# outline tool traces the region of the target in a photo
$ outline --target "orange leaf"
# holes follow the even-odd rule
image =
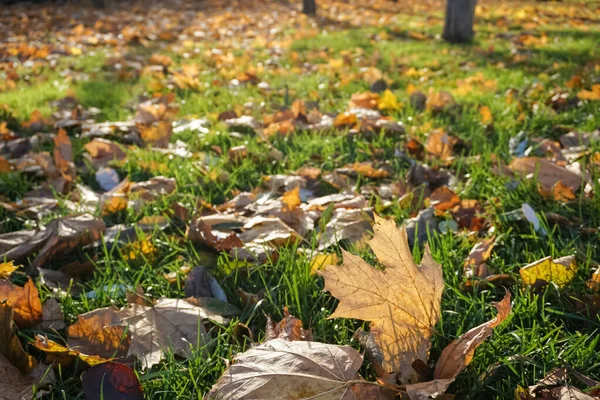
[[[5,300],[8,305],[12,307],[15,315],[15,323],[21,328],[34,326],[42,320],[42,305],[40,300],[38,291],[34,283],[30,280],[22,287],[17,286],[6,280],[0,280],[0,301]]]

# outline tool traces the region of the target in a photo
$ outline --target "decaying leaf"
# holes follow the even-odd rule
[[[276,339],[280,339],[288,341],[313,341],[312,332],[310,329],[304,329],[301,320],[288,313],[288,307],[284,307],[284,318],[278,323],[273,323],[269,317],[267,317],[266,336],[265,341]]]
[[[441,266],[435,262],[427,247],[420,266],[416,266],[411,254],[405,229],[397,227],[394,221],[376,217],[373,239],[367,242],[386,271],[382,271],[373,267],[359,257],[343,251],[344,263],[340,266],[330,266],[318,273],[325,278],[325,288],[341,301],[330,318],[353,318],[371,321],[370,329],[379,347],[385,356],[383,367],[388,372],[398,372],[402,382],[411,382],[416,376],[411,364],[418,359],[427,362],[432,330],[439,318],[441,297],[444,285]]]
[[[582,177],[567,169],[559,166],[547,160],[534,157],[523,157],[514,159],[509,166],[510,170],[528,179],[536,175],[537,180],[544,190],[549,191],[560,181],[566,188],[570,188],[573,192],[580,188],[583,181]]]
[[[234,248],[240,248],[245,246],[242,241],[234,231],[225,236],[219,234],[215,235],[210,226],[201,220],[194,218],[187,230],[186,235],[192,242],[204,244],[218,251],[228,251]]]
[[[491,320],[470,330],[449,344],[442,352],[434,370],[434,378],[432,381],[413,384],[406,386],[406,391],[411,400],[427,400],[431,398],[435,398],[443,394],[449,386],[455,379],[471,362],[477,347],[483,343],[492,333],[494,329],[507,318],[511,311],[511,294],[507,292],[503,300],[494,305],[498,312],[497,316]]]
[[[34,326],[42,320],[42,305],[40,300],[38,291],[34,283],[30,280],[22,287],[13,284],[9,281],[5,280],[0,280],[0,301],[4,301],[14,310],[14,319],[17,326],[21,328]]]
[[[14,366],[10,362],[5,356],[0,355],[0,400],[30,400],[33,396],[33,386],[36,382],[36,379],[30,376],[25,376]]]
[[[114,362],[106,362],[92,367],[82,375],[83,389],[87,400],[115,399],[126,400],[143,400],[144,398],[141,385],[134,371],[126,365]]]
[[[64,329],[65,325],[64,316],[62,311],[60,305],[55,298],[50,298],[45,301],[42,307],[42,321],[39,326],[43,329],[47,329],[60,330]]]
[[[365,397],[359,397],[355,394],[354,387],[372,385],[361,380],[358,372],[363,360],[359,352],[348,346],[339,346],[315,342],[299,341],[286,341],[282,339],[274,339],[236,356],[233,363],[224,373],[208,394],[206,399],[266,399],[271,398],[292,399],[357,400]]]
[[[119,332],[113,331],[105,332],[106,326],[117,325],[127,326],[127,331],[131,336],[131,342],[126,356],[137,356],[145,366],[149,367],[161,361],[163,352],[167,349],[180,356],[186,357],[192,348],[208,343],[209,337],[203,324],[203,319],[210,319],[218,323],[226,323],[227,319],[206,310],[183,299],[172,299],[162,298],[153,306],[131,304],[118,311],[113,308],[101,308],[79,316],[79,321],[86,320],[80,327],[79,332],[84,332],[83,337],[87,334],[88,328],[85,324],[94,324],[89,330],[91,339],[85,339],[92,344],[103,335],[108,334],[115,340]],[[112,348],[121,341],[114,340],[112,344]],[[111,324],[106,325],[109,320]]]
[[[7,304],[0,304],[0,354],[22,373],[26,374],[30,373],[37,363],[35,359],[24,351],[13,327],[13,312],[11,307]]]
[[[492,237],[480,241],[474,245],[464,263],[463,270],[465,277],[469,278],[472,277],[478,277],[485,278],[488,274],[482,269],[486,269],[485,264],[486,260],[489,258],[496,243],[496,237]]]
[[[126,356],[131,340],[131,338],[126,326],[122,325],[115,308],[104,308],[79,315],[77,322],[68,327],[68,332],[69,336],[68,343],[69,347],[82,353],[99,356],[106,359],[121,358]]]
[[[575,275],[577,268],[575,255],[567,256],[554,260],[549,256],[522,267],[519,271],[524,284],[528,285],[554,283],[559,287],[563,287],[572,280]]]
[[[67,346],[62,345],[41,335],[37,335],[35,340],[32,344],[34,347],[43,352],[46,356],[46,363],[59,364],[64,367],[72,365],[74,361],[78,358],[82,361],[91,366],[106,362],[107,360],[95,355],[88,355]]]

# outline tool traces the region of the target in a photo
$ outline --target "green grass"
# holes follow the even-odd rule
[[[367,82],[353,78],[348,85],[337,85],[347,74],[358,72],[359,62],[334,74],[325,68],[319,74],[302,70],[303,61],[328,64],[318,53],[325,50],[328,58],[341,58],[343,52],[365,51],[359,57],[368,59],[390,79],[392,89],[405,106],[390,117],[403,122],[411,134],[423,138],[424,126],[443,128],[471,143],[470,156],[481,156],[481,162],[460,162],[460,198],[497,199],[492,221],[501,237],[488,263],[491,269],[518,277],[518,268],[549,255],[557,257],[581,251],[585,256],[574,281],[561,290],[551,285],[537,293],[519,283],[509,288],[514,298],[512,314],[477,351],[473,360],[448,391],[461,399],[512,399],[515,387],[532,385],[553,368],[567,365],[595,379],[600,379],[600,318],[591,311],[577,310],[577,299],[592,292],[584,284],[591,274],[591,260],[600,261],[599,235],[582,236],[576,228],[546,226],[546,238],[522,225],[501,220],[499,216],[528,202],[538,213],[555,212],[568,218],[579,217],[590,227],[600,227],[600,196],[561,203],[542,198],[533,185],[522,183],[514,190],[506,190],[506,180],[495,175],[490,168],[492,155],[506,161],[510,159],[508,140],[522,130],[530,137],[558,138],[562,132],[557,126],[563,125],[587,132],[600,126],[599,102],[587,102],[565,111],[554,112],[547,102],[553,87],[562,87],[575,74],[597,83],[599,71],[589,64],[600,59],[598,28],[585,31],[549,25],[539,29],[547,32],[548,44],[532,49],[524,61],[513,61],[510,40],[495,36],[499,32],[493,23],[479,25],[475,44],[455,47],[434,39],[419,41],[404,36],[407,21],[424,22],[423,17],[405,16],[395,26],[338,31],[294,42],[290,50],[300,54],[300,62],[285,53],[278,70],[265,72],[260,79],[270,84],[272,90],[266,93],[252,86],[233,89],[211,85],[198,91],[177,91],[181,117],[210,115],[250,102],[257,118],[297,98],[317,97],[322,111],[344,110],[352,94],[369,88]],[[292,248],[281,250],[279,258],[253,268],[233,268],[227,256],[177,240],[184,228],[178,226],[167,232],[155,232],[150,239],[158,250],[155,258],[134,263],[123,258],[117,247],[100,249],[93,278],[85,283],[85,291],[96,290],[94,299],[66,297],[60,300],[68,323],[74,322],[77,315],[101,307],[125,304],[125,298],[111,296],[102,288],[114,285],[142,286],[149,297],[183,297],[184,276],[171,286],[162,274],[179,271],[182,266],[208,265],[232,303],[243,312],[227,326],[215,326],[212,342],[184,361],[170,354],[164,362],[147,371],[136,366],[148,399],[201,399],[226,368],[223,361],[248,348],[251,342],[234,338],[238,321],[252,328],[255,341],[263,337],[267,314],[279,321],[284,306],[311,328],[316,341],[359,346],[350,338],[362,322],[327,318],[336,307],[336,300],[323,290],[322,280],[310,274],[310,260]],[[231,198],[236,191],[252,190],[262,184],[265,175],[286,174],[307,164],[329,171],[348,163],[378,159],[390,162],[396,180],[403,180],[409,165],[394,157],[395,147],[401,148],[407,138],[383,134],[370,138],[331,133],[304,132],[273,140],[273,146],[284,154],[283,161],[270,160],[265,144],[250,134],[241,139],[227,137],[225,125],[215,125],[204,138],[190,131],[173,137],[187,142],[191,151],[207,156],[214,145],[222,148],[224,156],[214,159],[213,169],[229,174],[226,181],[213,181],[194,166],[197,159],[170,158],[147,150],[135,150],[117,172],[137,182],[157,174],[141,165],[153,161],[166,166],[162,174],[177,179],[177,192],[145,206],[141,213],[130,210],[105,218],[107,224],[133,224],[145,216],[166,214],[175,199],[192,212],[200,199],[216,204]],[[60,69],[39,71],[31,83],[20,83],[17,89],[0,93],[0,104],[8,104],[17,120],[25,121],[36,108],[48,116],[52,111],[48,103],[64,96],[71,88],[83,106],[100,108],[99,121],[118,121],[133,115],[137,97],[145,93],[148,78],[119,80],[107,66],[101,49],[97,54],[62,60]],[[449,341],[496,315],[491,303],[502,298],[505,288],[488,286],[469,293],[463,289],[462,264],[474,242],[463,235],[439,234],[429,238],[433,257],[442,265],[446,284],[442,302],[442,317],[435,329],[430,359],[435,361]],[[410,83],[423,90],[457,90],[457,80],[479,75],[496,82],[496,89],[485,90],[478,86],[455,98],[463,107],[460,115],[436,115],[411,109],[406,88]],[[77,369],[62,369],[49,399],[84,399]],[[41,180],[16,174],[0,175],[0,194],[15,201]],[[183,62],[200,64],[204,69],[201,81],[208,83],[221,77],[209,57],[201,53]],[[21,229],[29,222],[0,208],[0,233]],[[246,308],[235,292],[238,288],[251,293],[263,292],[265,300],[258,308]],[[237,165],[226,157],[229,147],[246,144],[250,157]],[[482,127],[477,107],[487,104],[494,116],[493,130]],[[394,205],[380,212],[401,222],[413,211]],[[507,105],[505,94],[510,88],[518,91],[525,107],[520,111],[517,102]],[[56,269],[74,259],[85,259],[86,253],[79,252],[51,262]],[[56,72],[67,67],[86,76],[72,81]],[[264,48],[254,51],[253,66],[270,56]],[[433,37],[440,32],[440,25],[416,30]],[[595,192],[600,194],[599,169],[592,172]],[[372,40],[373,35],[385,31],[390,35],[390,40]],[[527,94],[533,86],[543,84],[540,94]],[[374,373],[366,363],[361,373],[373,378]],[[92,172],[78,177],[83,182],[92,183]],[[404,74],[410,67],[420,72],[415,76]],[[32,337],[36,331],[25,330],[21,337]],[[515,27],[506,34],[520,34],[520,27]],[[373,155],[373,149],[383,148],[383,155]],[[52,294],[40,285],[43,298]],[[286,86],[291,94],[287,100],[283,90]],[[532,103],[538,102],[537,112],[532,112]],[[79,150],[83,140],[74,139]]]

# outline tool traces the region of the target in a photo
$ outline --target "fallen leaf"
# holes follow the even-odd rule
[[[11,260],[11,262],[0,263],[0,279],[8,279],[12,273],[18,269],[19,267],[14,265],[14,264]]]
[[[331,292],[340,302],[336,310],[329,318],[353,318],[371,321],[370,329],[384,355],[383,367],[388,372],[398,372],[402,382],[411,382],[416,374],[411,365],[417,359],[427,362],[432,330],[439,318],[441,297],[444,285],[441,268],[433,259],[427,246],[420,266],[415,265],[412,257],[405,228],[398,228],[393,220],[385,220],[376,216],[373,239],[367,242],[381,264],[385,267],[385,272],[374,268],[359,257],[343,251],[344,263],[340,266],[330,266],[318,273],[325,278],[325,289]]]
[[[32,280],[28,280],[23,287],[17,286],[6,280],[0,280],[0,301],[4,301],[13,309],[15,322],[19,328],[32,327],[42,321],[42,305],[39,296],[38,290]]]
[[[375,385],[360,380],[358,372],[363,360],[359,352],[349,346],[339,346],[315,342],[299,341],[287,341],[280,339],[273,339],[236,356],[233,363],[223,374],[207,395],[207,399],[251,398],[256,399],[278,398],[285,399],[302,399],[317,398],[325,400],[349,400],[357,398],[351,389],[356,386]]]
[[[523,157],[521,158],[516,158],[509,164],[509,169],[525,178],[530,179],[535,175],[538,181],[542,186],[544,190],[551,191],[553,187],[557,182],[561,181],[566,188],[570,188],[573,192],[579,189],[582,183],[582,177],[574,173],[547,160],[534,157]]]
[[[68,183],[70,189],[76,177],[76,171],[74,163],[72,144],[65,130],[60,129],[54,141],[55,146],[54,149],[54,162],[58,170],[62,176]]]
[[[383,93],[379,99],[378,104],[378,109],[381,110],[391,111],[395,111],[400,110],[401,106],[396,97],[394,93],[390,89],[386,89]]]
[[[13,310],[9,305],[0,303],[0,355],[6,359],[23,374],[27,374],[30,373],[37,363],[35,359],[24,351],[20,341],[13,326]]]
[[[32,377],[24,375],[14,366],[10,362],[5,356],[0,355],[0,388],[1,390],[0,399],[5,400],[30,400],[33,396],[33,387],[36,382],[36,379]]]
[[[94,355],[88,355],[60,344],[41,335],[37,335],[35,342],[31,343],[35,348],[43,352],[46,356],[46,362],[49,363],[58,364],[63,367],[71,366],[78,357],[82,361],[91,366],[105,362],[108,360]]]
[[[129,305],[118,311],[113,308],[101,308],[79,316],[79,319],[88,319],[90,315],[99,318],[99,324],[94,323],[93,332],[97,331],[94,327],[99,326],[122,325],[127,327],[127,331],[131,336],[131,342],[126,356],[137,356],[145,367],[149,368],[162,360],[164,350],[168,349],[178,356],[187,357],[192,349],[207,344],[209,340],[209,336],[203,324],[203,319],[210,319],[218,323],[224,324],[228,321],[220,315],[210,312],[183,299],[172,299],[162,298],[153,306],[148,306],[135,304]],[[109,325],[102,325],[107,321],[114,321]],[[111,336],[116,332],[110,332]]]
[[[191,223],[186,232],[186,237],[192,242],[204,244],[218,251],[229,251],[235,248],[239,248],[244,247],[244,244],[235,232],[232,232],[224,237],[218,236],[214,234],[210,226],[201,220],[194,218]]]
[[[280,339],[288,341],[312,341],[313,339],[311,329],[305,330],[301,320],[289,314],[288,308],[284,306],[284,318],[278,323],[273,323],[267,315],[267,324],[266,328],[265,341],[276,339]]]
[[[367,91],[366,92],[353,94],[349,103],[349,108],[354,108],[377,109],[380,98],[378,94]]]
[[[119,144],[105,139],[96,138],[84,145],[84,149],[89,153],[92,158],[92,162],[95,167],[105,166],[111,162],[123,160],[126,158],[126,154],[123,148]]]
[[[281,211],[287,212],[291,212],[295,210],[299,207],[302,202],[300,198],[300,186],[296,186],[296,187],[284,193],[281,199],[283,203],[283,210]]]
[[[42,320],[39,326],[42,329],[46,329],[61,330],[65,328],[64,316],[60,305],[55,298],[48,298],[45,302],[42,307]]]
[[[592,85],[591,90],[582,90],[576,95],[582,100],[589,100],[593,101],[596,100],[600,100],[600,84],[596,84]]]
[[[436,189],[431,193],[429,200],[431,206],[433,206],[436,212],[436,215],[443,215],[446,211],[451,209],[460,204],[461,202],[460,198],[450,189],[446,185]]]
[[[187,277],[184,288],[185,297],[206,298],[215,298],[227,303],[227,298],[223,290],[216,279],[210,273],[206,267],[200,266],[191,270]]]
[[[519,271],[524,284],[528,285],[554,283],[559,287],[563,287],[572,280],[575,275],[577,268],[575,256],[571,255],[554,260],[549,256],[522,267]]]
[[[123,364],[112,362],[108,362],[102,364],[96,365],[85,372],[82,376],[83,389],[86,400],[116,399],[123,400],[144,400],[142,387],[136,374],[131,368]]]
[[[463,272],[466,278],[476,277],[485,278],[488,274],[481,270],[485,267],[485,261],[489,258],[496,243],[496,237],[492,237],[480,241],[474,245],[466,259],[463,266]]]
[[[507,292],[503,300],[494,305],[499,313],[495,318],[472,329],[462,335],[449,344],[442,352],[436,364],[432,381],[406,385],[406,391],[411,400],[427,400],[431,398],[436,398],[442,395],[459,374],[469,365],[473,358],[476,348],[484,342],[492,333],[494,329],[507,318],[511,311],[511,294]]]
[[[78,321],[68,327],[69,338],[67,342],[70,348],[81,352],[85,354],[95,355],[105,359],[122,358],[126,357],[131,342],[131,338],[126,326],[122,325],[115,308],[105,308],[92,311],[78,316]]]
[[[337,265],[339,261],[337,254],[333,253],[329,254],[317,254],[311,259],[310,266],[311,274],[315,274],[317,271],[321,270],[330,265]]]
[[[7,173],[11,172],[12,168],[10,164],[4,157],[0,156],[0,173]]]
[[[479,108],[479,112],[481,119],[481,123],[484,125],[490,125],[493,121],[493,116],[491,111],[489,107],[487,106],[482,106]]]
[[[445,162],[449,160],[453,157],[453,151],[454,147],[458,140],[454,137],[449,135],[443,130],[436,130],[431,132],[428,136],[425,148],[428,153],[441,160]]]

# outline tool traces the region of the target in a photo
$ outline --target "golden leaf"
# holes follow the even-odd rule
[[[282,210],[285,212],[291,212],[295,210],[299,207],[302,202],[300,198],[300,186],[296,186],[296,187],[284,193],[282,197],[282,201],[284,205]]]
[[[571,255],[554,260],[549,256],[522,267],[519,271],[524,284],[532,285],[539,281],[543,283],[555,283],[558,287],[563,287],[573,279],[577,269],[575,256]]]
[[[316,272],[325,268],[330,265],[337,265],[339,261],[337,254],[333,253],[329,254],[316,254],[312,259],[310,265],[311,274],[315,274]]]
[[[427,363],[432,329],[439,319],[441,298],[444,285],[441,266],[434,261],[427,246],[421,264],[417,266],[412,257],[405,228],[398,228],[393,220],[386,220],[375,216],[374,238],[367,242],[381,264],[385,267],[385,271],[374,268],[359,257],[343,251],[343,266],[330,266],[318,273],[325,278],[325,289],[339,300],[339,305],[330,318],[353,318],[371,321],[370,330],[383,354],[382,366],[388,372],[398,372],[402,382],[412,382],[417,375],[411,365],[416,359]]]
[[[390,89],[386,89],[383,94],[380,98],[378,102],[378,108],[381,110],[391,110],[393,111],[401,109],[401,105],[398,101],[394,93]]]
[[[28,280],[23,287],[17,286],[6,280],[0,280],[0,301],[5,300],[7,304],[13,308],[15,323],[21,328],[34,326],[42,320],[42,305],[39,296],[38,290],[32,280]]]
[[[479,113],[481,117],[481,123],[484,125],[488,125],[492,123],[493,121],[493,116],[491,111],[489,107],[487,106],[481,106],[479,109]]]
[[[591,90],[581,90],[578,94],[579,99],[584,100],[600,100],[600,84],[596,84],[592,86]]]
[[[0,156],[0,173],[6,173],[11,172],[12,169],[10,164],[4,157]]]
[[[0,263],[0,277],[1,279],[5,279],[9,278],[12,273],[18,269],[18,266],[15,266],[13,262],[11,261],[12,262]]]

